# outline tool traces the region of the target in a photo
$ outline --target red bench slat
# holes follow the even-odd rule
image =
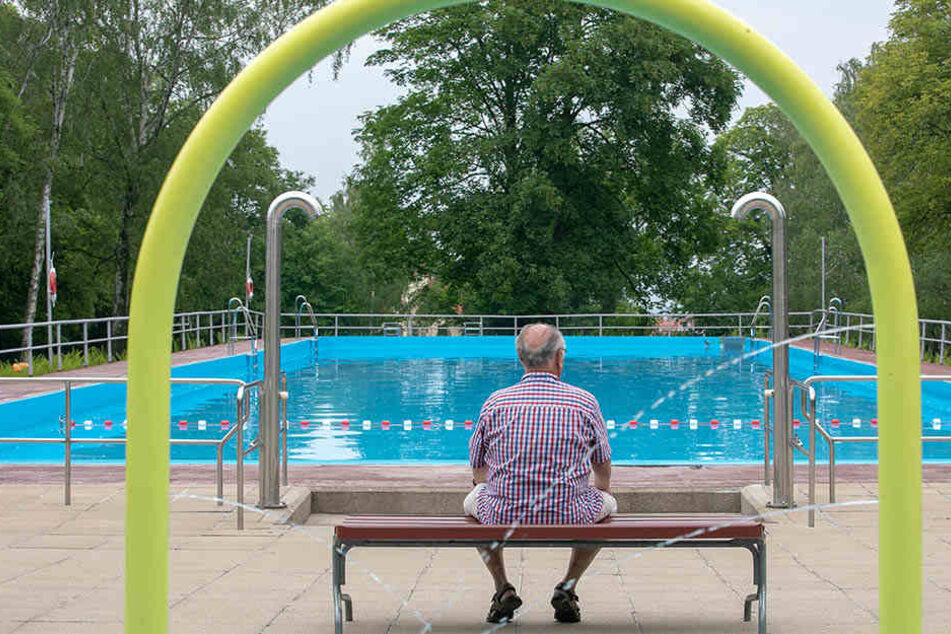
[[[656,514],[619,514],[597,524],[583,525],[519,525],[513,529],[508,525],[482,525],[472,518],[460,516],[351,516],[335,527],[335,534],[340,541],[372,540],[376,542],[397,541],[480,541],[505,540],[510,542],[538,540],[553,541],[588,540],[663,540],[686,536],[695,531],[709,529],[687,539],[761,539],[764,534],[763,524],[746,516],[731,514],[678,515]]]

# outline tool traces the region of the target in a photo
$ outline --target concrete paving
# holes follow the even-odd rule
[[[213,485],[176,483],[172,485],[169,601],[170,632],[332,632],[328,539],[337,516],[314,514],[301,526],[276,525],[272,519],[249,511],[246,531],[235,530],[234,509],[212,502]],[[74,505],[65,508],[59,484],[0,483],[0,632],[120,632],[123,628],[123,533],[124,489],[122,483],[90,483],[74,488]],[[745,551],[692,549],[638,552],[605,548],[579,587],[584,620],[580,625],[560,626],[553,622],[548,598],[568,559],[564,549],[511,549],[506,552],[510,575],[526,603],[514,622],[503,630],[513,632],[755,633],[755,623],[742,623],[742,598],[752,590],[749,555]],[[780,634],[831,632],[877,633],[877,506],[859,505],[825,510],[819,528],[807,529],[804,514],[778,515],[768,528],[770,632]],[[344,630],[352,633],[485,632],[484,618],[492,588],[475,552],[458,549],[357,549],[351,552],[347,588],[353,599],[356,620]],[[951,485],[929,481],[924,488],[925,527],[924,616],[925,632],[947,632],[951,611]],[[841,501],[875,500],[875,484],[845,483],[838,488]],[[257,499],[250,485],[246,499]]]

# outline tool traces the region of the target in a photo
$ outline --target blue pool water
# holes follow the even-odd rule
[[[424,338],[332,337],[284,346],[281,363],[288,377],[290,434],[289,451],[291,461],[331,463],[336,462],[465,462],[469,435],[462,421],[476,419],[482,402],[493,390],[516,382],[522,374],[510,337]],[[719,338],[679,337],[569,337],[564,379],[591,391],[599,399],[605,418],[616,422],[611,437],[614,461],[621,464],[761,463],[763,434],[749,423],[763,418],[762,376],[771,363],[770,352],[739,360],[740,351],[726,351]],[[178,386],[173,387],[171,433],[173,438],[214,438],[222,436],[219,420],[234,421],[233,388]],[[875,435],[868,421],[875,417],[875,383],[825,384],[819,387],[819,418],[828,424],[833,418],[842,419],[839,435]],[[124,386],[98,386],[74,390],[74,437],[123,436]],[[0,404],[0,436],[60,436],[61,394]],[[947,434],[951,421],[951,384],[924,385],[923,421],[909,421],[927,435]],[[247,380],[258,377],[264,362],[243,355],[174,369],[173,376],[225,376]],[[800,380],[815,374],[874,374],[873,366],[824,357],[816,364],[810,351],[791,349],[791,374]],[[0,445],[0,462],[60,462],[63,449],[55,445]],[[123,461],[124,447],[114,445],[76,445],[73,452],[74,460]],[[876,460],[875,444],[838,446],[840,461],[864,462]],[[202,462],[213,460],[213,447],[172,447],[173,461]],[[925,460],[951,462],[951,443],[926,443]],[[943,420],[942,430],[932,430],[931,419]],[[256,416],[245,438],[256,436]],[[188,430],[178,430],[177,420],[188,420]],[[106,419],[114,420],[113,430],[102,429]],[[198,419],[207,421],[205,430],[195,429]],[[403,430],[404,419],[413,421],[411,431]],[[383,419],[392,422],[389,430],[380,429]],[[742,349],[748,354],[753,344],[746,340]],[[432,421],[431,429],[422,429],[422,420]],[[681,422],[678,429],[670,428],[672,418]],[[456,421],[453,429],[446,429],[445,420]],[[734,418],[743,422],[740,430],[733,427]],[[861,419],[859,428],[851,427],[853,418]],[[808,442],[805,425],[798,432]],[[635,429],[627,424],[633,418],[639,422]],[[371,429],[362,429],[363,420],[370,421]],[[350,421],[349,428],[341,428],[340,420]],[[819,456],[825,456],[825,446],[820,442]],[[711,429],[711,418],[721,423]]]

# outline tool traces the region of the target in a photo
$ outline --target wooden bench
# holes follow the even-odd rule
[[[751,552],[753,560],[753,583],[757,590],[744,600],[744,621],[751,620],[751,603],[758,602],[758,634],[766,634],[766,546],[764,524],[745,516],[727,514],[667,515],[619,514],[600,523],[587,525],[482,525],[470,517],[454,516],[351,516],[335,527],[332,555],[332,585],[336,634],[343,633],[343,620],[352,621],[352,599],[340,589],[346,582],[346,555],[353,547],[473,547],[500,544],[513,547],[560,547],[591,546],[615,548],[745,548]]]

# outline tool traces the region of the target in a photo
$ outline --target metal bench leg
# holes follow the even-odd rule
[[[759,545],[759,572],[758,595],[758,608],[759,634],[767,634],[767,598],[766,594],[767,582],[767,568],[766,543],[764,539]]]
[[[341,586],[346,583],[346,555],[349,547],[338,543],[335,538],[332,549],[332,592],[334,611],[335,634],[343,634],[344,615],[347,621],[352,621],[352,602],[350,596],[341,592]]]
[[[766,634],[767,630],[766,607],[766,562],[765,541],[759,541],[746,546],[753,556],[753,582],[757,587],[756,593],[748,595],[744,601],[744,615],[743,620],[747,622],[751,621],[752,603],[757,601],[758,613],[758,634]]]
[[[341,599],[343,603],[345,619],[348,623],[353,621],[352,600],[348,593],[341,594]]]

